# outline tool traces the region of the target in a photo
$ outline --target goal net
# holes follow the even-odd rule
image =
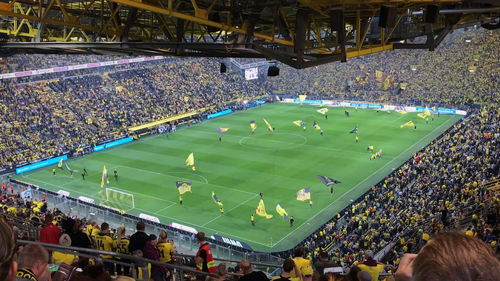
[[[134,200],[134,195],[130,193],[125,192],[111,188],[106,188],[105,191],[105,201],[101,204],[115,209],[126,211],[127,211],[134,208],[135,207]]]

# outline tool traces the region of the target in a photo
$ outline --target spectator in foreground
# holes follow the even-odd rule
[[[149,239],[149,236],[146,234],[145,229],[145,224],[143,221],[139,221],[136,225],[137,232],[133,234],[130,238],[129,251],[131,254],[136,255],[142,256],[142,253],[138,253],[137,251],[142,251],[146,243]]]
[[[373,281],[377,281],[381,272],[383,272],[384,268],[384,264],[380,263],[377,262],[374,258],[374,256],[373,251],[369,250],[368,249],[365,253],[365,261],[356,265],[362,270],[367,272],[372,276],[371,280]]]
[[[52,214],[48,213],[45,217],[45,225],[42,229],[40,233],[40,242],[44,243],[55,244],[59,244],[59,239],[61,235],[61,231],[59,227],[56,225],[57,223],[53,218]]]
[[[263,272],[259,271],[253,271],[253,270],[249,261],[245,259],[243,259],[240,263],[240,272],[244,275],[238,280],[243,281],[270,281],[267,277]]]
[[[311,267],[312,268],[310,260],[304,258],[305,254],[305,248],[302,246],[300,246],[295,249],[293,261],[294,261],[295,265],[298,269],[299,276],[296,275],[294,270],[290,273],[292,278],[298,277],[305,274],[301,271],[307,267]]]
[[[291,272],[296,268],[294,263],[292,259],[288,258],[284,261],[283,265],[283,269],[281,275],[275,277],[271,279],[274,281],[290,281],[291,279]]]
[[[327,268],[331,268],[340,266],[338,265],[333,261],[329,260],[329,257],[327,252],[325,251],[321,251],[319,254],[319,261],[317,261],[314,265],[316,270],[320,277],[324,275],[324,269]]]
[[[195,257],[196,269],[199,271],[211,273],[216,273],[217,270],[214,261],[211,251],[210,246],[206,241],[204,232],[198,232],[196,237],[200,245],[199,249]],[[197,279],[205,279],[204,275],[197,274]]]
[[[0,216],[0,280],[10,281],[14,280],[17,270],[17,263],[14,259],[17,244],[15,236],[11,226]]]
[[[159,261],[159,252],[157,248],[156,247],[157,243],[157,239],[156,235],[152,234],[151,234],[148,239],[144,248],[143,249],[143,257],[147,259],[150,259],[155,261]],[[155,264],[151,264],[151,278],[155,281],[165,281],[169,274],[168,270],[165,267],[156,265]]]
[[[444,280],[467,281],[477,280],[488,281],[495,281],[499,280],[500,272],[500,262],[495,256],[490,247],[479,239],[459,233],[452,232],[435,235],[421,250],[418,255],[414,254],[406,254],[403,258],[395,275],[396,281],[435,281]]]
[[[70,265],[71,265],[76,261],[78,261],[78,256],[75,256],[75,255],[57,251],[53,251],[51,259],[52,263],[58,264],[63,263]],[[59,240],[59,245],[67,247],[70,247],[72,242],[70,236],[67,234],[62,234]]]
[[[39,280],[46,270],[48,266],[48,257],[49,259],[48,251],[39,244],[30,244],[22,248],[22,249],[19,253],[18,260],[19,268],[16,274],[16,278],[13,280],[18,281]]]

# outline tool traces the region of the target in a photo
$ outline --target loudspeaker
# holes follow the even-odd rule
[[[425,23],[432,23],[430,24],[436,23],[439,12],[439,7],[435,5],[429,5],[426,7],[425,14]]]
[[[279,74],[279,70],[280,71],[278,67],[276,66],[269,66],[268,70],[268,74],[267,75],[271,77],[276,76],[280,75]]]
[[[220,73],[225,73],[227,70],[226,65],[223,63],[221,63],[220,68]]]
[[[396,7],[392,6],[381,6],[379,17],[379,27],[385,28],[390,27],[394,27],[396,22],[396,16],[397,12]]]

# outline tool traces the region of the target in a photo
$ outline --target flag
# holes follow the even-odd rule
[[[194,156],[193,151],[187,158],[185,162],[186,164],[186,166],[194,166]]]
[[[223,206],[222,202],[218,199],[214,192],[212,192],[212,198],[215,203],[221,207]]]
[[[301,127],[304,122],[305,121],[299,120],[295,120],[297,121],[293,121],[293,125],[294,124],[297,126]]]
[[[405,114],[407,114],[407,112],[402,110],[396,110],[396,112],[397,112],[404,115]]]
[[[388,75],[384,81],[384,90],[388,90],[390,86],[390,82],[389,77]]]
[[[309,200],[311,198],[310,193],[310,187],[308,187],[300,190],[296,193],[297,197],[297,200],[302,201]]]
[[[265,207],[263,199],[260,199],[260,201],[256,210],[256,213],[257,215],[265,217],[267,219],[269,219],[273,217],[273,216],[266,213]]]
[[[325,186],[329,186],[334,184],[338,184],[341,183],[341,182],[335,179],[328,177],[320,175],[317,175],[317,176],[322,182]]]
[[[405,123],[401,125],[400,124],[400,128],[402,128],[406,126],[411,126],[412,127],[416,125],[411,121],[409,121]]]
[[[181,195],[187,192],[191,192],[192,194],[191,187],[191,181],[177,181],[176,184],[179,194]]]
[[[299,100],[302,102],[304,102],[307,96],[308,95],[299,95]]]
[[[417,116],[423,119],[428,120],[428,116],[432,115],[431,114],[427,107],[426,108],[424,113],[421,113],[417,114]]]
[[[72,170],[68,165],[66,161],[63,162],[67,170],[72,173],[77,173],[80,171],[78,170]]]
[[[328,113],[328,108],[321,108],[316,111],[323,115],[326,115],[327,111]]]
[[[383,72],[378,70],[376,70],[375,73],[377,81],[382,82],[382,80]]]
[[[103,188],[103,187],[108,175],[107,172],[106,166],[104,164],[102,174],[101,183],[100,187]]]
[[[282,217],[286,220],[288,219],[288,215],[285,209],[278,203],[276,206],[276,212]]]
[[[63,159],[60,159],[60,160],[57,166],[59,167],[57,168],[61,168],[63,164]]]
[[[253,133],[257,127],[256,122],[252,120],[251,122],[250,120],[250,125],[252,132]]]
[[[321,130],[321,129],[317,122],[315,121],[314,120],[313,127],[313,128],[317,130]]]
[[[263,119],[267,126],[270,131],[273,132],[274,131],[273,128],[266,119]]]
[[[352,134],[353,133],[357,134],[358,132],[358,124],[356,124],[355,128],[348,132]]]
[[[217,128],[216,131],[217,131],[221,134],[225,134],[229,129],[230,128]]]

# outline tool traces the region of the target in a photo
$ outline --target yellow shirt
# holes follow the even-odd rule
[[[78,256],[72,255],[74,254],[70,254],[54,251],[52,254],[52,263],[57,264],[64,263],[69,265],[73,264],[74,261],[78,259]]]
[[[297,258],[293,258],[293,260],[298,269],[300,274],[302,275],[302,272],[303,268],[307,267],[308,265],[310,268],[311,264],[310,260],[302,258],[303,257],[295,257]],[[299,277],[295,275],[295,270],[292,270],[291,275],[292,278]]]
[[[114,240],[113,243],[113,248],[117,250],[115,251],[118,253],[125,254],[129,254],[129,245],[130,241],[129,238],[128,238],[125,237],[120,239],[120,243],[118,244],[117,245],[117,240]]]
[[[98,250],[103,251],[107,251],[112,252],[113,250],[113,239],[110,237],[111,236],[98,234],[98,235],[95,236],[96,245]],[[110,258],[113,256],[109,255],[101,255],[102,258]]]
[[[175,252],[175,251],[171,243],[165,242],[163,243],[158,243],[157,246],[160,256],[160,261],[163,262],[170,262],[172,259],[171,255]]]

